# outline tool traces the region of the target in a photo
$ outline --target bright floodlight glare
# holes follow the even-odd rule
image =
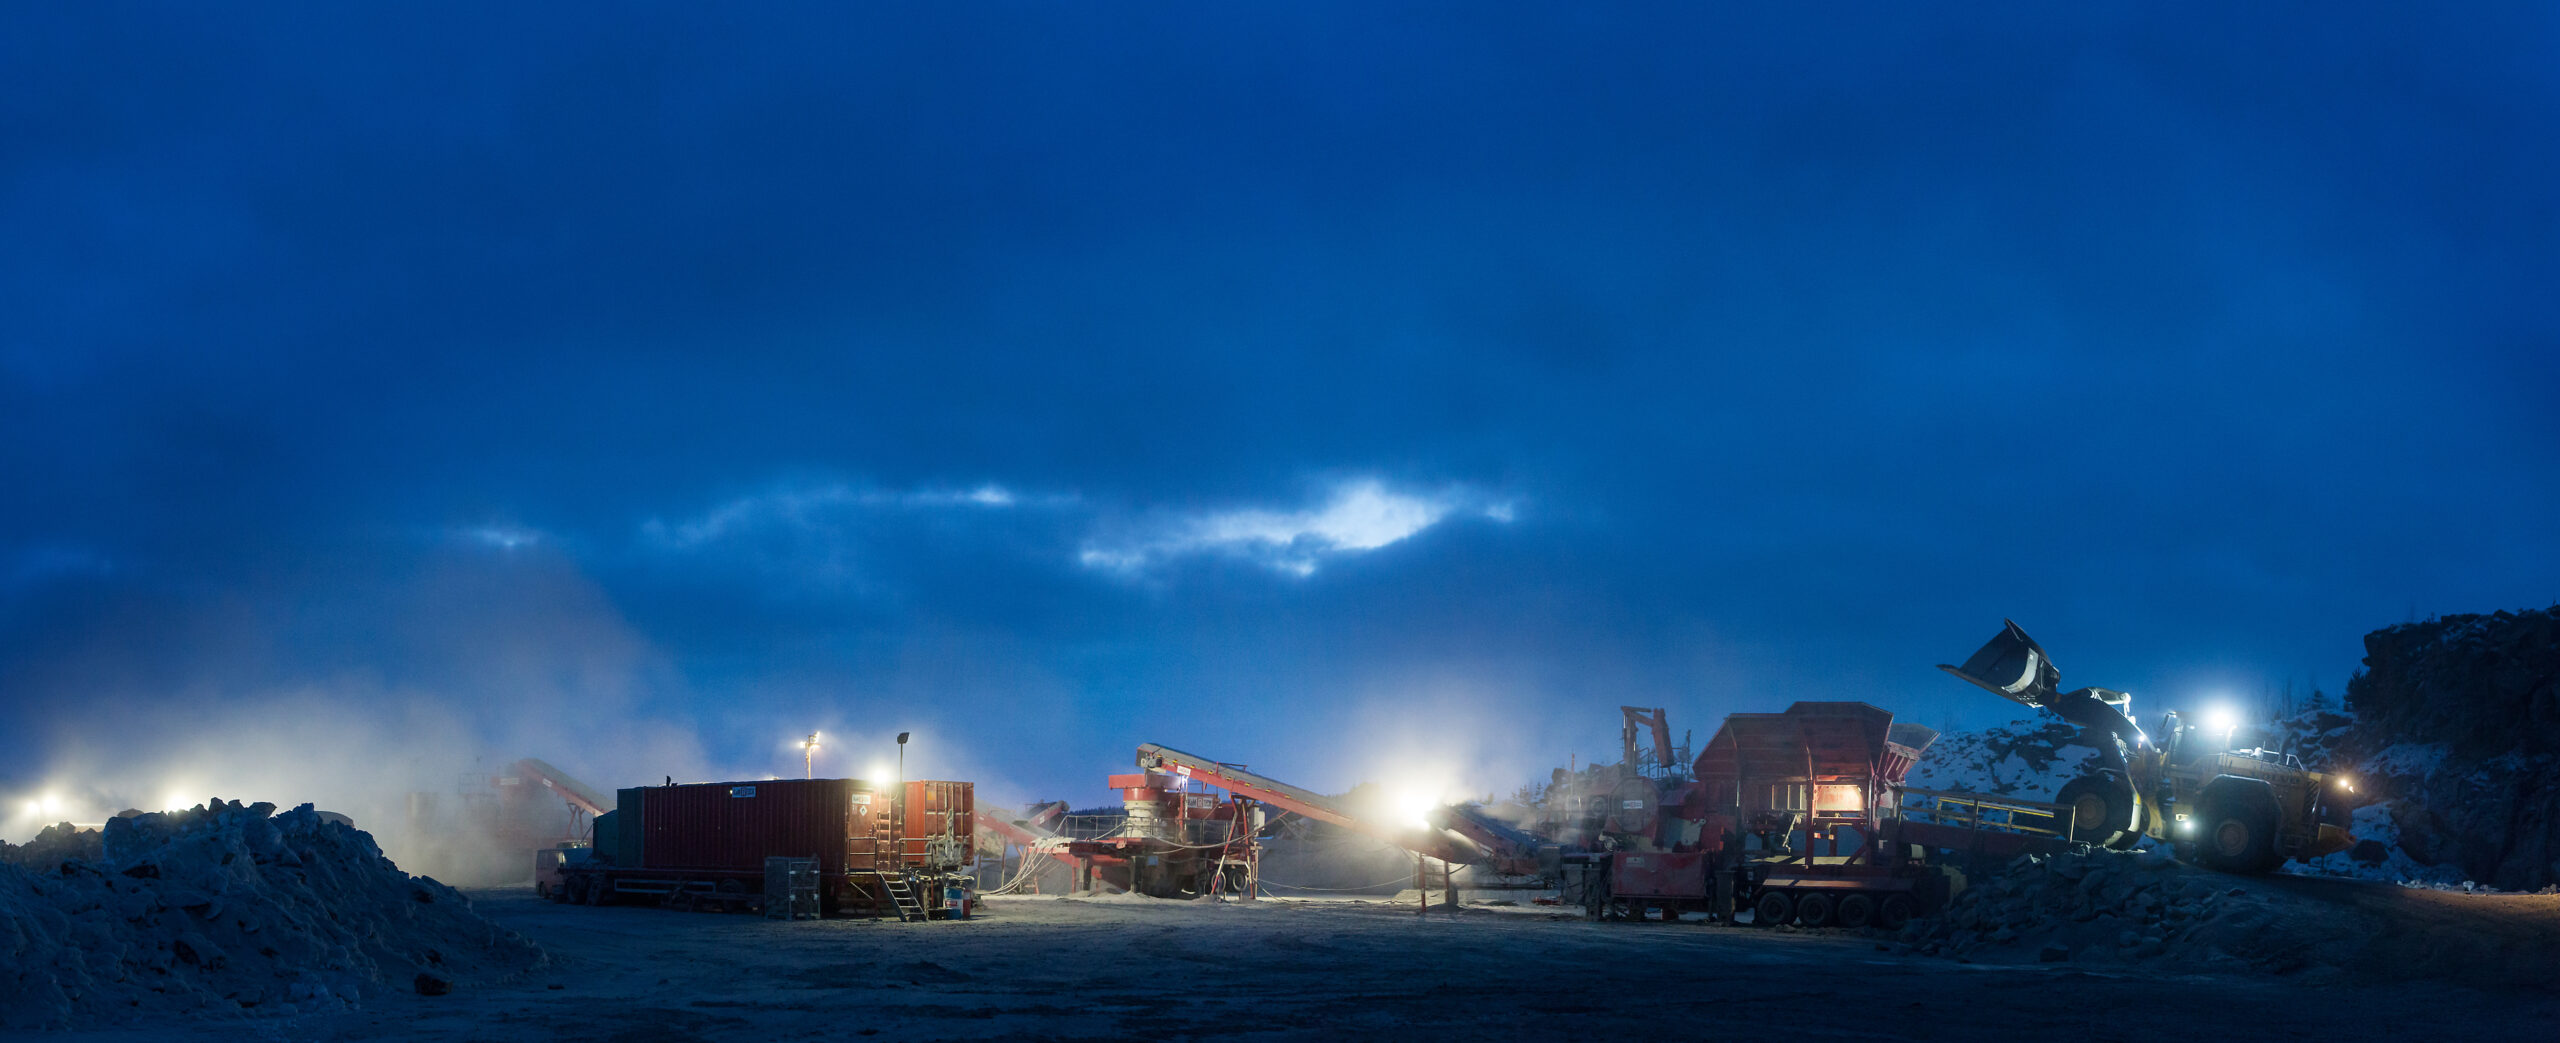
[[[1419,789],[1409,789],[1399,792],[1395,802],[1397,811],[1407,819],[1407,824],[1416,829],[1429,829],[1433,827],[1429,817],[1431,811],[1441,803],[1430,791]]]
[[[52,795],[47,795],[42,799],[41,812],[47,815],[51,815],[59,813],[61,805],[59,798]]]
[[[44,810],[43,802],[39,799],[29,799],[26,804],[26,813],[31,816],[39,816],[43,814]]]
[[[2206,718],[2207,726],[2210,731],[2228,734],[2236,730],[2237,716],[2229,707],[2217,706],[2208,710]]]

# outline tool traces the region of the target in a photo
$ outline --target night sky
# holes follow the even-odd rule
[[[1108,800],[1102,777],[1152,740],[1329,790],[1405,776],[1481,795],[1615,752],[1620,703],[1663,707],[1702,743],[1725,712],[1861,699],[1930,725],[1996,723],[2014,709],[1939,673],[2014,617],[2053,651],[2068,683],[2130,688],[2141,711],[2344,684],[2369,629],[2420,617],[2560,602],[2560,17],[2550,5],[2324,4],[2264,13],[2213,5],[1468,4],[1008,4],[740,13],[693,6],[16,5],[0,17],[0,759],[7,837],[36,788],[95,804],[223,797],[351,802],[334,788],[439,789],[488,764],[541,755],[598,785],[799,773],[799,736],[823,729],[820,773],[875,773],[913,730],[907,775],[977,778],[989,800]]]

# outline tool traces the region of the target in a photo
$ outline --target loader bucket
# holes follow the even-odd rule
[[[1960,666],[1941,664],[1940,669],[2002,697],[2030,707],[2050,706],[2058,694],[2059,672],[2041,647],[2012,621],[2004,620],[2004,628]]]

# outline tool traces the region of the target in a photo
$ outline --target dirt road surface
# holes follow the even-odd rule
[[[1348,901],[1271,901],[1229,904],[1023,898],[990,900],[978,920],[921,924],[854,920],[784,923],[740,915],[550,905],[520,891],[472,892],[481,911],[547,947],[552,964],[511,982],[462,986],[449,996],[392,996],[356,1013],[150,1026],[49,1036],[58,1040],[372,1040],[638,1043],[816,1039],[1159,1039],[1326,1040],[1351,1038],[1840,1040],[2421,1039],[2546,1039],[2560,1014],[2560,994],[2526,972],[2485,976],[2480,984],[2246,973],[2180,974],[2158,968],[1972,964],[1892,955],[1876,939],[1822,932],[1669,924],[1603,924],[1523,909],[1444,912]],[[2446,899],[2375,894],[2378,902]]]

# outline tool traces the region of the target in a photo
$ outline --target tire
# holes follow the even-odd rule
[[[1609,892],[1605,870],[1594,868],[1583,873],[1583,902],[1588,918],[1595,921],[1603,920],[1610,907]]]
[[[719,900],[716,906],[717,911],[724,913],[735,912],[745,908],[748,898],[744,882],[734,879],[724,879],[715,884],[715,892]]]
[[[2272,813],[2257,802],[2225,799],[2208,806],[2204,812],[2204,828],[2195,845],[2199,862],[2208,868],[2231,873],[2260,873],[2282,862],[2275,850],[2275,821]]]
[[[1875,922],[1878,911],[1878,904],[1874,896],[1860,891],[1840,897],[1835,914],[1839,926],[1853,930],[1867,927]]]
[[[1756,926],[1772,927],[1793,921],[1796,911],[1796,901],[1787,892],[1779,890],[1766,890],[1759,896],[1753,907]]]
[[[1797,902],[1796,917],[1802,925],[1809,928],[1829,927],[1834,923],[1836,902],[1830,895],[1817,891],[1805,894]]]
[[[575,876],[567,879],[561,888],[558,900],[572,905],[585,904],[593,904],[587,901],[588,881],[584,876]]]
[[[1918,904],[1907,894],[1892,894],[1884,897],[1877,905],[1875,925],[1884,930],[1899,931],[1918,913]]]
[[[2083,776],[2064,785],[2057,794],[2054,803],[2074,808],[2071,839],[2078,843],[2112,846],[2132,830],[2133,811],[2128,794],[2121,785],[2101,776]]]

